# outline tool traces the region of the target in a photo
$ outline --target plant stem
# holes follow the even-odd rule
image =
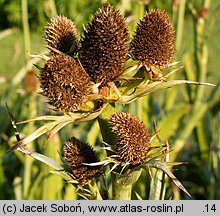
[[[24,36],[24,40],[25,52],[28,53],[30,52],[30,33],[28,19],[28,5],[27,0],[22,0],[22,18],[23,26]],[[25,55],[26,63],[28,62],[28,57],[29,59],[28,55]]]
[[[175,46],[177,51],[179,51],[179,50],[181,46],[183,32],[184,22],[185,8],[186,0],[182,0],[181,2],[180,0],[180,3],[178,15],[177,33],[176,37],[176,41]]]
[[[30,187],[31,185],[31,176],[33,165],[34,159],[28,155],[25,155],[24,172],[24,176],[23,189],[24,189],[23,193],[23,197],[24,199],[28,199]],[[30,106],[27,110],[29,112],[30,118],[35,117],[37,112],[36,105],[35,97],[34,95],[30,95],[29,94],[28,99]],[[28,132],[26,133],[28,133],[34,129],[34,125],[32,121],[27,128]],[[29,144],[31,149],[32,147],[33,149],[33,142],[32,142]]]
[[[205,90],[203,86],[197,86],[197,90],[196,92],[194,106],[190,115],[189,119],[190,119],[182,130],[180,137],[176,141],[174,145],[174,152],[173,156],[172,161],[176,158],[178,154],[183,148],[186,141],[192,132],[194,128],[196,129],[198,141],[200,149],[204,151],[208,151],[208,147],[204,134],[205,135],[203,118],[208,108],[208,103],[203,101],[204,100]],[[208,49],[205,39],[206,29],[206,20],[203,18],[197,19],[199,18],[195,17],[195,30],[194,28],[195,34],[195,59],[197,74],[197,81],[205,81],[207,76]],[[203,5],[207,10],[210,5],[210,0],[204,0]],[[193,8],[192,9],[193,12]]]
[[[57,177],[57,175],[49,174],[48,166],[42,164],[41,171],[42,174],[43,172],[43,181],[41,182],[42,192],[42,199],[46,200],[49,199],[62,199],[63,181],[64,180],[60,177]],[[58,135],[55,135],[52,139],[48,141],[47,145],[44,150],[44,154],[51,158],[55,159],[57,162],[61,164],[60,156],[56,153],[61,149],[61,143],[60,139]],[[71,195],[74,197],[74,194]]]
[[[207,42],[205,37],[206,35],[207,23],[204,17],[203,17],[196,19],[196,32],[195,30],[196,36],[195,34],[196,40],[195,48],[196,52],[196,59],[198,75],[198,81],[205,81],[207,77],[208,56],[208,49]],[[200,152],[208,152],[209,150],[209,146],[207,141],[206,136],[205,124],[203,119],[201,119],[199,124],[197,125],[196,129],[196,133],[198,141]],[[201,104],[204,103],[205,93],[205,88],[198,86],[197,89],[197,93],[196,97],[195,104],[196,107],[200,107]],[[203,3],[203,7],[209,8],[210,2],[205,0]],[[202,159],[204,160],[208,160],[208,156],[203,154],[201,154]]]
[[[122,186],[122,185],[117,183],[115,175],[112,175],[112,198],[115,200],[129,200],[131,199],[131,195],[132,185],[128,185]],[[120,193],[117,192],[120,191]]]
[[[149,200],[159,200],[164,199],[164,194],[163,183],[164,175],[163,171],[159,170],[156,170],[154,174],[152,181],[151,179],[150,189]]]
[[[186,141],[192,132],[193,130],[197,125],[204,115],[208,108],[208,104],[206,102],[199,107],[194,107],[189,118],[190,119],[182,130],[181,133],[180,137],[176,140],[173,146],[174,151],[173,152],[170,156],[172,157],[171,160],[171,161],[175,161],[179,153],[180,153],[184,146]]]
[[[178,18],[177,22],[176,33],[175,48],[177,51],[178,56],[180,55],[181,51],[182,39],[184,27],[185,13],[186,0],[182,0],[179,5],[178,12]],[[165,109],[168,111],[172,109],[175,103],[177,95],[178,95],[176,89],[170,89],[166,91]],[[173,74],[172,77],[172,79],[175,79],[176,74]]]
[[[49,3],[51,11],[51,15],[53,16],[57,15],[56,5],[54,0],[49,0]]]
[[[131,198],[131,193],[133,184],[137,181],[140,176],[141,172],[140,170],[136,171],[135,171],[129,174],[124,174],[112,173],[112,199],[115,200],[130,200]]]

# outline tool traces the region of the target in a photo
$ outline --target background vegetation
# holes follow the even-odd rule
[[[173,150],[170,154],[170,161],[183,161],[188,163],[177,167],[174,173],[192,195],[192,199],[220,199],[220,193],[220,105],[220,64],[219,60],[220,48],[219,40],[220,28],[219,8],[220,4],[218,0],[209,1],[205,0],[125,0],[109,0],[109,2],[119,8],[128,20],[131,36],[136,24],[143,14],[145,10],[153,8],[165,9],[169,14],[174,25],[176,37],[176,61],[180,61],[184,67],[174,75],[176,79],[186,79],[214,83],[217,87],[193,86],[185,86],[177,87],[142,98],[135,102],[119,109],[135,114],[145,123],[149,130],[153,131],[152,124],[154,118],[157,123],[157,128],[161,130],[159,136],[164,140],[168,140],[170,145]],[[61,0],[42,0],[36,1],[0,0],[0,135],[0,199],[78,199],[73,187],[58,176],[49,173],[50,168],[37,161],[16,151],[3,157],[2,156],[15,141],[14,132],[5,108],[5,102],[7,102],[17,121],[21,121],[44,114],[52,113],[44,102],[44,99],[35,92],[29,92],[24,84],[24,78],[28,70],[38,71],[31,65],[39,59],[31,60],[27,53],[38,54],[44,51],[43,40],[43,29],[48,19],[55,14],[62,14],[74,20],[80,36],[83,24],[89,22],[91,15],[106,1],[96,0],[81,1]],[[59,153],[62,153],[62,143],[72,135],[93,145],[101,142],[100,132],[96,121],[89,122],[76,125],[68,125],[45,145],[47,137],[43,136],[36,141],[28,145],[33,149],[61,162]],[[165,199],[189,199],[189,197],[181,192],[168,181]],[[142,176],[134,190],[144,199],[148,199],[150,183]],[[30,123],[17,126],[22,137],[32,133],[39,123]],[[132,199],[137,199],[134,193]]]

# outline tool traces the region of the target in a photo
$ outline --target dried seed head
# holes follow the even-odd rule
[[[93,178],[98,176],[101,174],[100,167],[101,166],[91,166],[81,164],[83,163],[92,163],[99,162],[99,160],[96,156],[94,151],[90,145],[83,143],[79,140],[74,137],[72,137],[65,143],[64,148],[64,159],[66,164],[74,178],[81,184],[85,184]]]
[[[117,144],[112,147],[115,153],[120,156],[121,160],[121,162],[125,163],[129,163],[133,166],[142,164],[146,158],[147,152],[149,151],[150,147],[150,136],[147,130],[142,122],[136,118],[127,113],[120,112],[113,115],[110,119],[110,125],[112,130],[117,136]]]
[[[56,54],[50,59],[46,62],[44,67],[41,71],[40,78],[42,93],[45,96],[49,99],[48,103],[54,107],[56,111],[69,112],[73,112],[79,110],[86,100],[88,95],[92,93],[92,90],[89,76],[84,70],[80,64],[72,58],[65,55]]]
[[[64,16],[56,16],[52,18],[51,18],[47,25],[45,29],[45,40],[46,44],[64,53],[69,54],[77,50],[78,48],[78,42],[76,36],[76,29],[74,23],[69,19]]]
[[[27,71],[24,77],[23,86],[26,93],[36,93],[38,88],[39,82],[39,80],[37,78],[34,70],[30,70],[28,71]]]
[[[142,64],[149,68],[154,67],[152,68],[162,69],[166,68],[168,64],[172,61],[174,52],[174,33],[173,28],[166,11],[156,10],[151,10],[145,14],[143,18],[138,25],[136,30],[136,34],[134,36],[130,46],[130,50],[134,59],[142,62]]]
[[[102,8],[97,11],[94,16],[91,23],[84,32],[84,37],[81,42],[81,49],[79,55],[80,60],[87,73],[89,74],[93,82],[97,83],[101,83],[103,85],[110,81],[114,81],[119,75],[121,71],[127,56],[128,52],[128,33],[125,22],[124,18],[119,11],[109,4],[105,4]]]

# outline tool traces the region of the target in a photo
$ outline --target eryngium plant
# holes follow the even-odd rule
[[[78,42],[76,37],[77,33],[74,23],[69,19],[64,16],[54,16],[54,17],[50,19],[50,20],[45,28],[45,36],[44,36],[46,44],[47,45],[60,51],[67,54],[71,54],[72,53],[78,49]],[[53,53],[53,51],[50,52]]]
[[[112,151],[116,153],[119,157],[118,161],[122,164],[129,165],[133,166],[142,164],[146,158],[148,153],[151,148],[150,145],[151,137],[144,125],[141,121],[127,113],[120,112],[113,115],[110,119],[110,126],[112,130],[117,136],[117,140],[116,144],[112,146]]]
[[[85,184],[89,182],[92,179],[99,176],[101,173],[100,168],[102,168],[98,165],[99,166],[89,166],[84,164],[87,163],[94,163],[99,162],[99,160],[95,154],[95,152],[90,145],[82,142],[74,137],[71,137],[66,143],[65,141],[64,150],[64,160],[69,170],[70,175],[72,175],[74,180],[78,181],[78,184]]]
[[[157,136],[159,145],[161,142],[156,131],[154,136],[150,135],[142,122],[126,113],[116,113],[115,104],[127,104],[156,91],[172,87],[181,84],[199,84],[210,85],[212,84],[181,80],[165,80],[179,68],[172,68],[172,63],[174,51],[174,32],[166,11],[152,10],[146,13],[137,28],[134,36],[130,44],[130,51],[128,55],[128,33],[125,19],[111,4],[106,4],[95,13],[90,24],[85,28],[83,37],[77,45],[75,25],[68,19],[62,16],[58,16],[51,19],[46,27],[45,34],[46,45],[49,50],[49,56],[39,56],[45,60],[45,64],[43,68],[38,67],[40,71],[39,79],[43,95],[48,98],[48,102],[57,111],[61,111],[64,115],[42,116],[19,123],[42,120],[51,122],[45,124],[23,139],[18,139],[16,144],[10,148],[8,152],[16,149],[37,159],[49,165],[57,170],[56,174],[64,176],[69,181],[74,178],[81,185],[87,184],[92,179],[100,174],[100,166],[111,164],[110,169],[112,176],[112,199],[130,199],[132,186],[139,178],[141,170],[152,167],[162,170],[171,177],[173,181],[179,188],[188,193],[172,173],[167,169],[166,165],[177,165],[178,163],[169,163],[162,158],[169,152],[165,145],[153,146],[151,142]],[[64,156],[68,170],[51,159],[30,150],[23,146],[49,131],[48,139],[69,123],[93,120],[98,117],[100,129],[103,139],[108,146],[104,148],[111,151],[104,160],[99,162],[91,147],[74,138],[65,143]],[[125,69],[124,64],[131,56],[134,60],[129,60],[130,65]],[[160,71],[166,68],[171,71],[163,76]],[[119,78],[122,73],[128,77]],[[142,76],[142,72],[147,72],[147,76]],[[115,142],[112,134],[116,135],[117,139]],[[101,180],[101,189],[105,184]],[[151,191],[157,191],[156,187]],[[109,197],[104,195],[101,197]]]
[[[96,12],[90,24],[84,30],[84,36],[81,41],[81,48],[79,54],[79,58],[83,66],[91,78],[93,82],[97,83],[101,83],[101,85],[105,85],[108,82],[113,81],[119,76],[122,71],[123,66],[126,60],[128,52],[128,33],[124,17],[120,14],[121,13],[108,3]]]
[[[83,105],[87,98],[92,92],[92,84],[88,75],[78,61],[66,55],[58,54],[54,54],[45,64],[40,73],[40,79],[42,91],[42,95],[46,96],[48,99],[48,103],[53,106],[56,110],[68,113],[69,112],[73,112],[79,110]]]
[[[163,69],[167,68],[169,64],[173,60],[174,48],[174,31],[168,15],[166,11],[156,10],[151,10],[148,12],[146,12],[144,16],[138,25],[134,36],[131,42],[130,49],[133,58],[141,62],[146,68],[148,72],[149,78],[153,79],[162,78],[160,72]]]

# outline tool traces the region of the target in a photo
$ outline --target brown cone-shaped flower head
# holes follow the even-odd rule
[[[86,100],[89,94],[92,93],[92,90],[89,76],[78,62],[72,58],[65,55],[59,54],[55,54],[46,62],[44,67],[41,71],[40,78],[42,93],[45,96],[49,99],[48,103],[53,106],[55,110],[63,112],[73,112],[79,110]]]
[[[130,46],[130,50],[134,59],[142,62],[142,64],[149,68],[154,67],[152,68],[162,69],[166,68],[168,64],[172,61],[174,52],[174,33],[172,25],[166,11],[156,10],[151,10],[145,14],[143,18],[138,25],[136,30],[136,34],[134,36]]]
[[[136,118],[127,113],[121,112],[113,115],[110,119],[110,125],[112,130],[117,136],[117,141],[116,145],[113,145],[113,151],[119,156],[120,156],[122,164],[123,163],[128,163],[132,166],[139,165],[143,163],[150,148],[150,136],[147,130],[142,122]]]
[[[101,166],[94,166],[84,165],[81,163],[94,163],[99,162],[99,160],[95,154],[95,152],[89,144],[86,144],[82,142],[74,137],[72,137],[65,143],[64,148],[64,157],[65,163],[71,172],[71,175],[73,175],[74,179],[78,181],[80,184],[84,184],[91,180],[91,179],[100,175],[101,174],[100,167]]]
[[[105,4],[102,8],[97,11],[94,16],[91,23],[88,26],[86,30],[84,30],[84,37],[81,42],[81,49],[79,55],[80,60],[84,68],[91,78],[93,82],[97,83],[101,83],[103,85],[110,81],[114,81],[120,74],[128,53],[128,33],[125,21],[123,16],[114,7],[109,4]]]
[[[64,16],[56,16],[52,18],[51,18],[47,25],[45,29],[45,40],[46,44],[64,53],[69,54],[70,54],[78,49],[78,42],[76,36],[76,29],[74,23],[69,19]],[[52,52],[51,49],[50,52]]]

